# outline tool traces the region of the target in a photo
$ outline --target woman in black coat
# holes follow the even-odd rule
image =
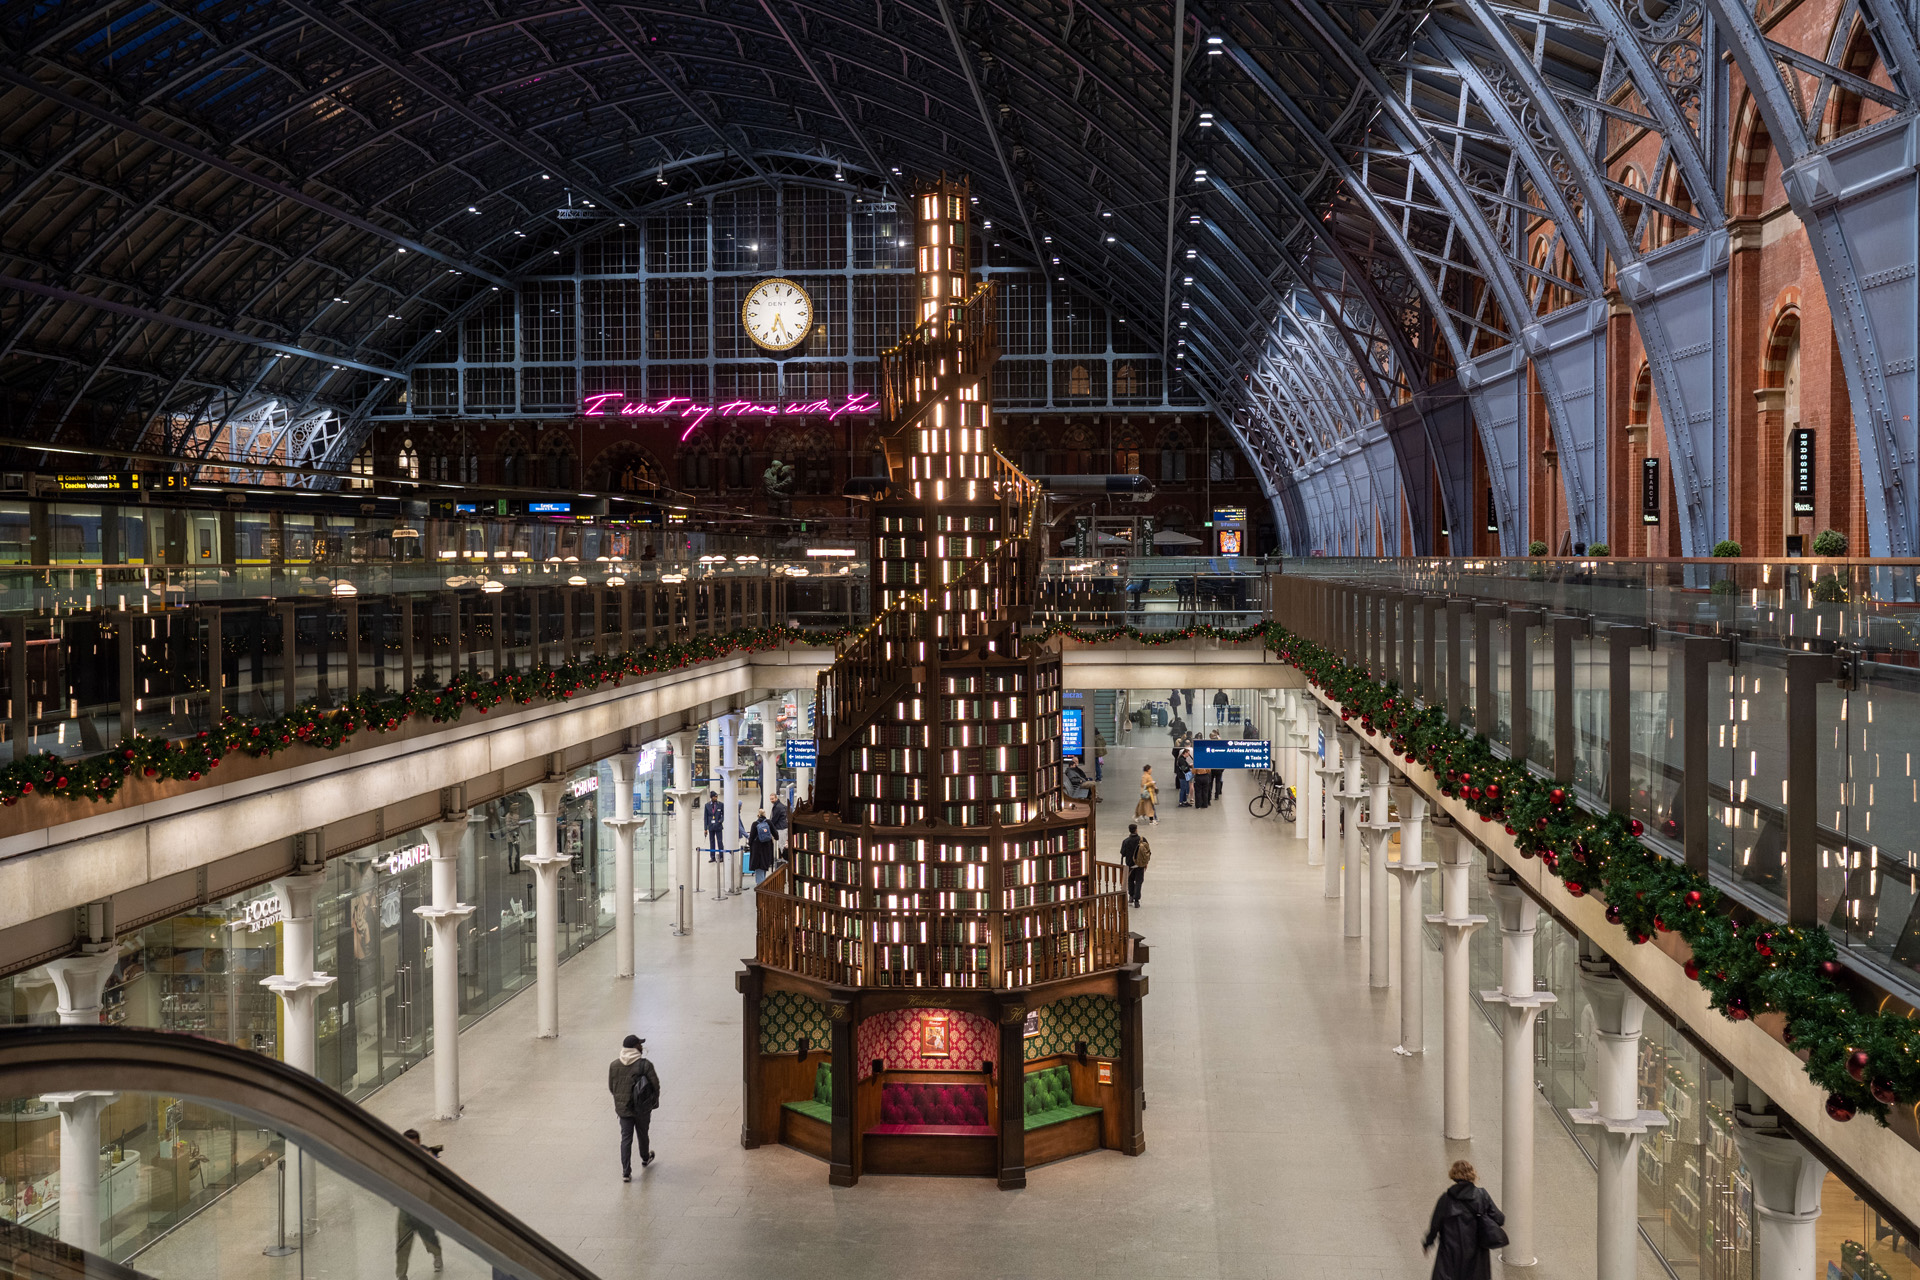
[[[774,829],[764,810],[760,810],[748,832],[749,852],[748,870],[755,874],[757,882],[774,868],[776,839]]]
[[[1480,1241],[1480,1218],[1486,1217],[1496,1224],[1504,1224],[1504,1216],[1487,1192],[1477,1186],[1477,1174],[1471,1163],[1461,1160],[1454,1163],[1449,1172],[1453,1184],[1440,1197],[1433,1211],[1428,1232],[1423,1241],[1423,1250],[1439,1245],[1431,1280],[1490,1280],[1490,1252]]]

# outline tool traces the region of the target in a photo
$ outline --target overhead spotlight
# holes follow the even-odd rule
[[[1200,184],[1206,183],[1207,179],[1207,171],[1203,168],[1195,169],[1194,178],[1195,183]]]
[[[550,180],[551,176],[550,174],[543,173],[541,176],[542,180]]]
[[[1116,243],[1116,238],[1110,235],[1105,238],[1107,243]]]
[[[1201,128],[1208,128],[1212,127],[1213,121],[1213,113],[1208,110],[1203,110],[1200,115],[1199,122]]]
[[[1185,257],[1190,260],[1197,258],[1197,249],[1188,248],[1186,251]]]
[[[478,214],[480,211],[474,206],[469,206],[467,211],[471,214]]]
[[[1194,282],[1194,277],[1190,276],[1185,276],[1183,279],[1183,285],[1192,285]]]

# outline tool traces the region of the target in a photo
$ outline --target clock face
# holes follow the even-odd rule
[[[741,312],[743,326],[750,338],[763,349],[781,351],[792,349],[805,339],[813,323],[812,301],[806,291],[793,281],[774,277],[759,283],[746,295]]]

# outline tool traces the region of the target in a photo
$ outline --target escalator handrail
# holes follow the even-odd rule
[[[337,1173],[472,1247],[482,1258],[520,1280],[597,1280],[595,1274],[374,1115],[308,1074],[246,1049],[190,1035],[119,1027],[74,1025],[17,1027],[0,1030],[0,1098],[89,1090],[160,1094],[205,1101],[278,1132]]]

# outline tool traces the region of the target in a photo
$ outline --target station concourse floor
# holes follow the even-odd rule
[[[1151,762],[1162,785],[1161,823],[1149,829],[1155,855],[1132,926],[1147,939],[1145,1155],[1097,1152],[1031,1170],[1026,1190],[999,1191],[991,1180],[867,1176],[854,1188],[829,1187],[826,1164],[788,1147],[741,1148],[741,1012],[732,977],[755,944],[752,896],[697,900],[692,938],[673,938],[666,899],[638,906],[638,978],[616,982],[610,938],[561,967],[561,1037],[536,1040],[531,989],[462,1035],[463,1118],[432,1123],[432,1067],[424,1062],[373,1096],[368,1106],[397,1127],[417,1126],[465,1178],[604,1277],[964,1277],[1272,1277],[1290,1280],[1408,1280],[1431,1271],[1419,1243],[1452,1159],[1470,1158],[1500,1200],[1499,1042],[1483,1016],[1473,1012],[1473,1141],[1442,1138],[1439,955],[1428,952],[1426,1055],[1398,1056],[1397,991],[1367,988],[1365,940],[1341,938],[1341,903],[1322,897],[1322,872],[1276,820],[1249,817],[1250,778],[1229,773],[1224,798],[1208,810],[1176,809],[1164,732],[1145,731],[1146,746],[1112,748],[1096,825],[1099,854],[1114,862],[1133,808],[1140,766]],[[1595,1177],[1544,1099],[1536,1099],[1537,1265],[1510,1273],[1554,1280],[1593,1275]],[[629,1031],[642,1035],[662,1078],[663,1102],[652,1126],[657,1162],[623,1185],[605,1069]],[[1643,1240],[1639,1275],[1664,1274]]]

